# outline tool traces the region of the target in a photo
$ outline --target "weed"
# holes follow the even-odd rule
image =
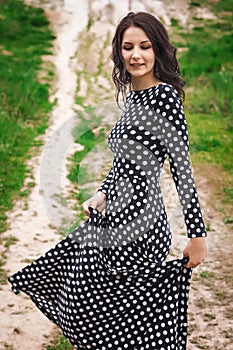
[[[216,316],[212,314],[208,313],[205,313],[204,316],[206,320],[212,320],[216,318]]]
[[[232,224],[233,222],[233,216],[228,216],[224,219],[224,223],[227,224]]]
[[[213,278],[215,276],[213,272],[203,271],[200,273],[200,277],[205,278],[205,279],[208,278]]]
[[[171,25],[176,27],[177,25],[178,27],[179,23],[177,19],[173,18],[171,18]]]
[[[53,340],[49,346],[47,346],[47,350],[73,350],[73,346],[66,340],[64,336],[60,335],[57,335],[54,340]]]
[[[205,308],[206,306],[206,301],[202,298],[200,298],[196,300],[196,306],[199,308]]]
[[[233,306],[232,308],[231,306],[227,308],[224,315],[226,318],[232,320],[233,316]]]
[[[233,188],[225,187],[223,189],[225,196],[224,201],[225,203],[229,203],[233,204]]]
[[[87,31],[89,31],[93,23],[93,20],[91,19],[89,19],[87,25]]]
[[[18,240],[18,239],[12,236],[8,236],[10,237],[7,237],[5,244],[4,242],[4,247],[7,248],[8,248],[13,244],[15,244]]]
[[[215,293],[217,300],[221,302],[225,300],[226,300],[227,294],[224,290],[216,290]]]
[[[4,268],[5,262],[5,257],[4,257],[0,259],[0,284],[3,285],[1,284],[6,284],[7,282],[7,274]]]
[[[232,339],[233,329],[233,328],[228,329],[230,330],[223,330],[222,333],[223,336],[225,337],[223,338]]]

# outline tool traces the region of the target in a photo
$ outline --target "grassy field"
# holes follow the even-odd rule
[[[6,212],[12,208],[14,199],[26,196],[34,185],[33,177],[28,183],[27,188],[21,191],[26,174],[30,176],[30,169],[27,169],[25,163],[32,153],[32,147],[40,145],[40,142],[36,140],[36,137],[44,132],[47,126],[48,118],[48,113],[52,107],[49,101],[49,81],[53,74],[48,66],[44,67],[48,79],[42,82],[38,78],[40,69],[42,68],[42,62],[41,55],[50,54],[54,37],[49,28],[49,24],[41,9],[37,9],[23,5],[23,2],[19,0],[10,0],[6,1],[0,0],[0,116],[0,159],[1,163],[0,172],[0,232],[6,231]],[[7,243],[0,238],[3,245],[7,248]],[[5,262],[3,258],[1,265]]]
[[[232,81],[233,73],[232,56],[233,52],[232,33],[232,25],[228,10],[230,1],[225,2],[221,0],[221,9],[219,3],[215,5],[211,3],[211,8],[216,14],[216,19],[208,20],[203,21],[197,18],[193,19],[193,28],[190,32],[186,32],[183,28],[178,28],[178,34],[185,40],[185,44],[177,43],[179,47],[185,46],[188,50],[182,53],[180,60],[183,75],[188,83],[187,88],[187,103],[185,107],[190,121],[190,125],[192,132],[190,136],[191,150],[194,153],[198,153],[198,160],[202,160],[222,165],[223,169],[229,172],[233,175],[233,171],[231,162],[232,158],[232,134],[233,130],[232,119],[233,109],[231,101],[233,93],[233,88]],[[205,5],[208,5],[209,1],[205,1]]]
[[[233,88],[233,68],[232,59],[233,49],[232,34],[233,30],[232,21],[232,15],[233,1],[210,2],[206,0],[204,1],[192,1],[194,7],[201,3],[215,14],[216,19],[208,20],[201,20],[198,18],[193,18],[193,29],[187,32],[184,28],[178,27],[176,34],[182,38],[182,43],[178,44],[179,48],[183,46],[189,49],[181,53],[180,61],[183,75],[188,83],[187,88],[185,108],[190,130],[190,146],[193,163],[198,167],[198,171],[206,172],[211,185],[213,184],[215,194],[220,198],[223,204],[222,209],[225,216],[225,220],[231,223],[233,218],[228,216],[232,213],[233,197],[233,169],[232,165],[233,153],[233,108],[232,104]]]

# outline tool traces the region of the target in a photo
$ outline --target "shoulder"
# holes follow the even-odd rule
[[[164,99],[168,99],[170,98],[172,103],[172,101],[173,99],[180,100],[180,99],[179,95],[177,91],[172,85],[165,83],[161,83],[155,87],[155,92],[158,98]]]
[[[171,85],[167,83],[161,83],[159,84],[154,86],[148,89],[144,90],[136,91],[132,91],[131,98],[132,96],[132,101],[137,104],[137,103],[141,105],[148,106],[153,109],[157,109],[160,106],[177,105],[177,109],[182,107],[182,103],[178,93],[176,89]]]
[[[164,111],[168,112],[172,112],[176,113],[176,111],[182,111],[183,113],[183,109],[182,102],[177,91],[172,85],[166,83],[162,83],[157,86],[157,87],[153,88],[153,97],[149,102],[149,103],[154,110],[159,113]]]
[[[176,89],[172,85],[163,83],[159,85],[157,91],[154,91],[155,96],[154,99],[154,105],[150,107],[153,108],[156,116],[154,120],[159,120],[160,123],[169,122],[169,127],[174,127],[180,130],[186,130],[186,118],[184,112],[182,103],[178,93]]]

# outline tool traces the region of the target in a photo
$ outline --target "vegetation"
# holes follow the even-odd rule
[[[73,350],[73,346],[68,342],[64,336],[62,336],[58,335],[50,344],[47,348],[47,350]]]
[[[48,99],[49,95],[49,81],[40,82],[38,78],[39,71],[42,64],[41,55],[50,54],[52,45],[53,36],[49,28],[49,24],[41,9],[37,9],[24,5],[22,1],[18,1],[10,0],[6,1],[0,0],[0,64],[1,68],[0,73],[0,158],[1,162],[0,173],[0,233],[6,230],[6,212],[12,208],[14,198],[19,194],[22,196],[28,195],[30,188],[34,186],[34,181],[29,181],[27,186],[20,194],[26,174],[30,176],[29,170],[26,168],[25,161],[29,158],[32,151],[32,146],[37,146],[41,144],[40,142],[35,140],[37,136],[43,133],[47,126],[47,114],[51,107]],[[6,237],[0,239],[0,243],[2,246],[2,255],[0,261],[0,277],[1,283],[6,282],[6,275],[3,268],[5,259],[5,254],[10,244],[16,243],[14,237]],[[43,67],[51,78],[52,74],[48,67]]]
[[[54,37],[49,29],[49,24],[41,9],[32,8],[24,5],[22,1],[16,1],[12,0],[6,1],[0,0],[0,64],[1,68],[0,73],[0,157],[1,161],[0,174],[0,232],[6,230],[6,217],[5,212],[12,208],[14,195],[18,193],[22,187],[27,169],[24,161],[30,157],[29,149],[39,143],[34,140],[37,136],[44,132],[47,125],[47,113],[51,109],[51,105],[48,100],[49,94],[49,87],[48,83],[41,83],[38,79],[38,73],[41,66],[41,55],[50,54]]]
[[[81,203],[92,194],[89,186],[85,186],[90,182],[92,183],[93,175],[89,166],[87,167],[82,165],[82,161],[87,157],[90,152],[96,152],[96,147],[104,141],[106,140],[106,134],[107,126],[99,126],[103,116],[97,116],[94,108],[86,107],[84,113],[78,112],[80,122],[74,131],[74,135],[76,140],[79,144],[83,146],[83,150],[75,152],[75,153],[72,159],[72,165],[68,177],[74,184],[74,195],[77,200],[77,206],[74,208],[79,215],[78,216],[81,221],[87,218],[83,211],[81,207]],[[84,188],[81,187],[85,184]]]
[[[232,208],[233,200],[233,170],[232,166],[233,150],[233,109],[231,101],[233,93],[233,87],[232,80],[233,74],[232,55],[233,51],[232,32],[232,21],[231,21],[233,1],[226,1],[212,2],[205,0],[191,1],[191,9],[201,5],[211,10],[217,18],[203,20],[195,17],[192,20],[192,29],[188,29],[177,26],[175,31],[173,31],[177,46],[182,48],[179,59],[182,69],[182,74],[187,82],[185,108],[190,131],[190,148],[194,165],[199,166],[198,172],[202,170],[207,171],[209,176],[213,173],[211,178],[209,178],[209,183],[215,187],[215,192],[224,204],[221,209],[225,214],[225,223],[232,223],[232,217],[228,215]]]
[[[231,38],[230,27],[224,26],[230,31],[223,31],[218,22],[216,24],[211,21],[207,21],[201,26],[194,27],[192,33],[183,34],[189,49],[183,53],[181,58],[182,70],[183,74],[188,82],[188,86],[193,87],[187,93],[188,102],[186,107],[190,120],[192,131],[190,135],[191,147],[192,152],[198,152],[198,158],[210,162],[222,165],[225,170],[232,172],[231,160],[232,158],[232,135],[233,131],[232,122],[232,114],[233,110],[231,102],[231,97],[233,93],[232,80],[233,67],[231,62],[231,58],[233,51],[233,44]]]

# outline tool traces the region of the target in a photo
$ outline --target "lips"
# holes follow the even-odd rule
[[[145,65],[142,63],[131,63],[130,66],[135,67],[139,67]]]

